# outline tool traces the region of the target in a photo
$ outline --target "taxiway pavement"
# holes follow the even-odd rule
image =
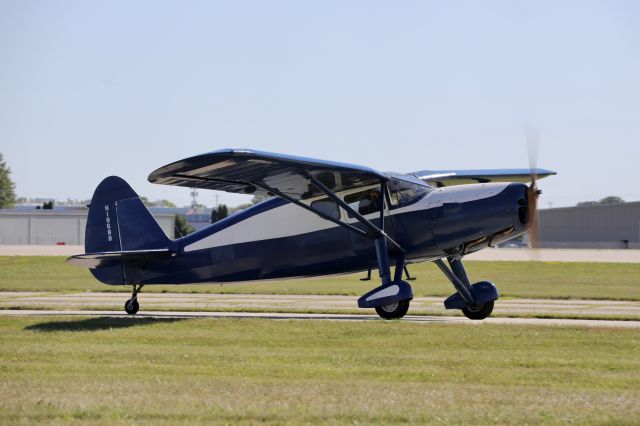
[[[155,293],[140,293],[139,299],[141,308],[138,316],[239,317],[321,319],[377,319],[376,315],[368,315],[371,310],[356,314],[356,296],[292,295],[226,294]],[[629,301],[525,299],[498,299],[493,313],[500,316],[535,316],[539,317],[554,316],[561,317],[612,318],[608,320],[525,318],[491,318],[484,322],[495,323],[521,323],[542,324],[640,327],[640,321],[615,321],[618,317],[640,318],[640,302]],[[122,306],[129,297],[129,293],[95,292],[66,293],[27,292],[0,292],[0,315],[102,315],[123,316]],[[442,304],[443,298],[433,297],[417,297],[412,302],[408,319],[415,321],[437,322],[448,321],[457,323],[469,321],[461,317],[449,317]],[[255,311],[271,311],[265,313]]]

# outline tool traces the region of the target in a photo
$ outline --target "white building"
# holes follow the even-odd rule
[[[22,211],[12,210],[0,210],[0,245],[54,245],[58,244],[73,245],[84,245],[85,232],[88,210],[73,211],[39,210]],[[155,218],[166,235],[170,238],[174,239],[175,214],[153,214]]]

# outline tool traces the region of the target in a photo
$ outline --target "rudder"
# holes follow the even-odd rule
[[[165,248],[169,246],[170,241],[134,190],[121,178],[115,176],[110,176],[102,181],[95,190],[89,210],[85,235],[85,253],[113,252]],[[110,284],[126,284],[122,266],[118,265],[99,269],[91,269],[92,274],[101,281]]]

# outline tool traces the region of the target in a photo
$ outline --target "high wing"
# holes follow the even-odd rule
[[[256,194],[265,194],[276,191],[297,200],[303,200],[322,194],[316,185],[310,185],[309,175],[318,180],[334,193],[378,183],[388,179],[384,174],[370,168],[362,166],[280,154],[244,149],[225,149],[187,158],[164,166],[151,173],[148,178],[149,182],[160,184],[217,190],[235,193]]]
[[[498,182],[527,182],[531,181],[531,173],[535,174],[539,179],[558,174],[556,172],[548,170],[536,168],[537,169],[498,169],[476,170],[426,170],[413,173],[412,174],[424,181],[438,187],[475,183]]]
[[[389,179],[386,175],[370,168],[362,166],[252,150],[225,149],[184,159],[165,166],[151,173],[148,180],[153,183],[209,189],[248,194],[253,193],[275,195],[306,209],[323,218],[369,238],[387,240],[402,252],[403,248],[385,233],[383,219],[380,228],[364,217],[335,194],[339,192],[371,185],[384,185]],[[323,194],[325,195],[365,226],[366,230],[360,229],[301,201]]]

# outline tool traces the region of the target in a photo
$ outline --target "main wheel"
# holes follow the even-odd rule
[[[406,299],[392,304],[375,307],[376,312],[381,318],[390,320],[391,319],[398,319],[403,317],[407,312],[409,308],[410,299]]]
[[[127,313],[132,315],[137,313],[139,309],[139,304],[136,298],[133,298],[128,300],[125,304],[125,310]]]
[[[494,306],[494,301],[490,301],[479,305],[466,306],[468,307],[462,309],[463,314],[468,318],[472,320],[482,320],[488,317],[492,313]]]

